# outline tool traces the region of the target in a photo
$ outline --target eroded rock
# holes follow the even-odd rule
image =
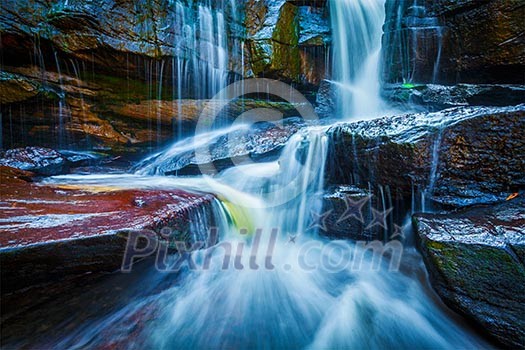
[[[46,283],[59,283],[68,277],[91,273],[111,272],[121,268],[129,231],[135,231],[155,239],[158,233],[167,228],[174,239],[190,244],[195,239],[206,239],[209,226],[213,226],[212,203],[214,199],[213,195],[195,193],[179,190],[126,190],[115,188],[63,185],[52,186],[25,182],[19,176],[17,181],[1,181],[0,188],[2,210],[0,214],[0,251],[2,292],[3,296]],[[194,227],[199,227],[203,231],[196,232]]]
[[[510,1],[502,0],[488,1],[468,0],[462,1],[440,0],[429,0],[413,2],[400,0],[386,2],[386,10],[385,34],[383,40],[383,49],[384,60],[390,63],[385,65],[384,74],[385,81],[396,82],[406,81],[422,83],[455,83],[459,82],[484,83],[503,83],[524,84],[523,75],[525,71],[525,42],[523,38],[523,21],[525,10],[521,1]]]

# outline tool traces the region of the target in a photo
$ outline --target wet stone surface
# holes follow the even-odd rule
[[[494,203],[505,199],[509,194],[525,187],[525,161],[522,156],[525,152],[522,132],[525,127],[525,104],[512,107],[471,107],[455,108],[433,113],[410,114],[352,123],[339,123],[329,129],[330,145],[327,168],[328,182],[338,184],[355,184],[365,186],[369,183],[390,186],[393,192],[398,191],[408,198],[416,192],[425,193],[427,198],[443,206],[460,207],[483,203]]]
[[[525,344],[525,322],[523,316],[525,312],[525,296],[522,289],[525,283],[525,196],[522,192],[518,197],[495,206],[487,206],[475,207],[458,213],[438,214],[418,214],[413,219],[417,235],[417,239],[435,289],[445,302],[452,308],[475,322],[501,343],[512,348],[522,348]]]
[[[155,236],[163,227],[169,227],[181,240],[190,242],[197,233],[188,234],[193,213],[204,208],[206,218],[202,219],[212,226],[212,220],[210,207],[215,198],[211,195],[195,193],[179,190],[122,190],[100,187],[52,186],[29,182],[31,174],[2,166],[0,186],[0,257],[2,265],[2,294],[9,293],[39,284],[62,280],[67,276],[101,272],[112,272],[121,266],[129,230],[136,230]]]

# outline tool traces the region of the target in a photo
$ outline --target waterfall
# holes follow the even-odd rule
[[[227,85],[229,72],[228,67],[230,52],[228,40],[228,28],[225,18],[225,12],[230,12],[234,17],[232,3],[217,2],[217,6],[212,6],[212,2],[205,2],[197,5],[183,1],[175,1],[171,2],[173,8],[171,20],[167,25],[172,28],[174,35],[174,55],[172,77],[172,86],[177,90],[172,94],[179,100],[190,92],[192,97],[199,99],[210,98]]]
[[[127,347],[160,349],[241,348],[480,348],[486,345],[460,326],[431,297],[420,281],[425,271],[414,266],[414,261],[421,262],[419,254],[409,247],[405,251],[400,241],[392,240],[388,258],[384,260],[362,242],[330,240],[319,235],[330,212],[323,211],[325,168],[328,151],[327,126],[304,127],[289,139],[278,160],[234,166],[213,176],[158,176],[171,173],[195,154],[199,148],[207,148],[219,139],[248,126],[235,124],[229,127],[199,134],[177,142],[167,150],[148,157],[137,166],[136,174],[83,176],[69,175],[46,179],[47,183],[122,189],[180,189],[214,194],[212,213],[198,210],[190,218],[190,234],[195,242],[207,235],[202,231],[212,221],[217,224],[219,243],[188,254],[200,269],[187,268],[172,274],[150,268],[133,283],[156,290],[149,294],[139,294],[125,303],[104,310],[103,314],[83,320],[79,327],[68,325],[45,339],[45,347],[70,348],[108,348],[107,339],[122,341]],[[340,116],[351,118],[377,117],[384,107],[379,92],[379,61],[381,46],[381,29],[384,19],[384,0],[330,0],[330,8],[334,39],[333,54],[333,81],[337,89]],[[182,40],[176,44],[182,53],[172,62],[174,85],[180,90],[174,95],[180,100],[183,92],[194,86],[194,95],[202,98],[218,91],[226,82],[228,51],[225,29],[224,13],[204,4],[191,7],[182,1],[175,1],[175,11]],[[379,202],[383,211],[392,206],[390,188],[379,186]],[[178,256],[174,254],[162,263],[166,266],[175,265]],[[399,269],[391,268],[395,261],[404,265]],[[437,162],[430,178],[436,180]],[[388,241],[388,229],[384,227],[384,242]],[[146,283],[155,280],[154,288]],[[164,62],[158,71],[164,72]],[[372,214],[372,200],[368,208]]]
[[[380,94],[380,59],[382,28],[385,18],[385,0],[330,0],[330,13],[333,36],[332,81],[336,87],[337,97],[337,113],[344,118],[369,118],[379,116],[384,107]]]
[[[134,329],[133,344],[136,348],[172,349],[177,348],[389,348],[397,347],[452,348],[485,347],[477,338],[461,328],[429,297],[423,287],[417,282],[419,271],[413,266],[418,254],[408,248],[407,268],[413,275],[390,271],[387,261],[377,262],[373,255],[365,254],[366,246],[344,241],[330,241],[319,236],[316,231],[323,225],[314,218],[324,215],[321,198],[323,191],[327,146],[326,127],[308,127],[292,137],[277,161],[237,166],[224,171],[213,178],[127,175],[83,176],[64,176],[52,178],[49,182],[110,186],[125,188],[181,188],[186,190],[211,192],[220,200],[223,210],[214,210],[215,222],[223,223],[219,226],[221,240],[218,244],[192,253],[195,264],[209,268],[186,271],[178,277],[178,282],[148,296],[140,296],[97,319],[88,321],[78,328],[69,330],[66,336],[53,341],[63,348],[98,348],[104,346],[104,337],[100,337],[100,329],[111,339],[120,336],[123,330]],[[171,280],[173,275],[152,270],[144,274],[144,279],[156,275],[155,280]]]

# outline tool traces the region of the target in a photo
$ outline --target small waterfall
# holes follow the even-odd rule
[[[408,269],[413,275],[390,271],[386,262],[379,263],[361,245],[343,241],[329,241],[318,236],[316,230],[323,225],[321,200],[327,151],[326,127],[308,127],[291,138],[278,161],[237,166],[224,171],[213,178],[124,175],[88,176],[62,176],[47,181],[133,188],[178,188],[214,193],[221,203],[220,210],[214,210],[215,221],[219,223],[221,241],[216,245],[191,253],[195,263],[208,268],[188,271],[181,276],[181,281],[147,297],[139,297],[99,319],[68,332],[67,337],[58,340],[61,347],[101,348],[104,340],[98,335],[101,328],[109,338],[119,335],[129,325],[135,325],[134,343],[140,348],[170,349],[175,348],[378,348],[406,347],[445,348],[461,348],[484,347],[483,343],[454,323],[427,295],[416,279],[417,269],[410,265]],[[390,192],[386,187],[381,193],[381,204],[384,209],[391,204]],[[135,318],[140,309],[155,314],[145,323]],[[207,215],[196,213],[194,230],[199,231]],[[409,249],[409,265],[415,259]],[[158,161],[154,157],[144,163]]]
[[[236,131],[241,130],[246,130],[248,126],[241,124],[236,124],[229,127],[220,129],[209,132],[196,135],[176,142],[171,146],[165,150],[148,157],[136,165],[134,169],[137,175],[162,175],[173,172],[178,169],[183,167],[182,164],[194,155],[194,151],[202,147],[209,147],[211,143]]]
[[[234,52],[240,49],[232,46],[236,44],[228,42],[228,25],[225,19],[225,12],[235,15],[232,3],[220,1],[215,4],[206,1],[200,4],[193,4],[186,1],[171,1],[173,16],[167,26],[172,28],[174,35],[174,54],[172,74],[172,85],[176,90],[173,94],[179,101],[191,92],[191,97],[198,99],[210,98],[227,85],[229,72],[230,44]]]
[[[382,26],[385,19],[385,0],[330,0],[330,7],[331,23],[333,34],[332,78],[337,90],[337,113],[344,118],[369,118],[379,116],[384,107],[380,94],[380,86],[379,69],[381,46]]]

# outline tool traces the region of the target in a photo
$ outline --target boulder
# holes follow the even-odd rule
[[[478,207],[455,213],[437,214],[417,214],[413,219],[418,241],[434,288],[447,305],[477,324],[486,332],[500,343],[509,348],[525,348],[525,295],[523,289],[525,285],[525,198],[524,193],[520,193],[518,198],[493,206]]]
[[[330,144],[327,167],[328,182],[334,184],[354,184],[366,187],[368,183],[390,187],[393,194],[400,193],[406,198],[424,196],[434,202],[447,206],[459,207],[479,203],[492,203],[506,198],[509,194],[525,187],[525,160],[522,156],[525,152],[522,131],[525,127],[525,104],[512,107],[466,107],[449,109],[439,112],[402,115],[352,123],[339,123],[329,129]]]
[[[100,186],[46,185],[25,182],[25,173],[7,181],[3,175],[0,187],[2,210],[0,214],[0,253],[2,293],[2,309],[16,311],[18,296],[50,284],[52,291],[63,292],[69,279],[88,274],[98,275],[118,270],[122,265],[129,232],[139,232],[154,240],[169,227],[170,238],[190,244],[197,240],[206,241],[208,228],[215,225],[212,206],[215,199],[212,195],[178,190],[130,190]],[[0,173],[5,174],[3,166]]]
[[[0,165],[1,165],[37,173],[41,175],[55,175],[60,174],[67,170],[67,162],[66,158],[56,151],[51,149],[36,147],[27,147],[23,148],[12,149],[5,151],[0,151]]]
[[[238,164],[255,161],[268,161],[277,158],[281,149],[285,146],[290,137],[307,124],[300,118],[288,118],[277,124],[266,122],[261,122],[248,126],[242,126],[227,128],[196,136],[191,139],[176,143],[164,151],[150,157],[137,165],[136,169],[140,174],[185,175],[200,174],[203,169],[215,173]]]

